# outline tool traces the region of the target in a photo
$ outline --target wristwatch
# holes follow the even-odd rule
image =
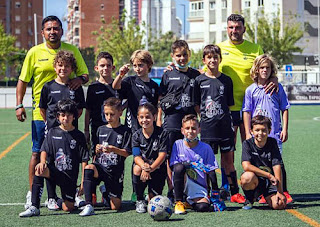
[[[83,83],[83,84],[87,82],[87,78],[84,76],[78,76],[82,79]]]

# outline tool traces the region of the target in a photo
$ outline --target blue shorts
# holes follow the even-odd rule
[[[35,120],[31,122],[32,124],[32,152],[36,152],[39,153],[41,148],[41,146],[45,137],[45,121]]]

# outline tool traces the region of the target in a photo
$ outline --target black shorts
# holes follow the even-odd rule
[[[167,153],[167,157],[169,160],[171,155],[173,144],[174,144],[176,140],[183,139],[184,137],[181,132],[180,130],[166,130],[168,134],[168,144],[169,148]]]
[[[231,115],[233,123],[233,126],[241,126],[239,125],[243,124],[242,111],[231,111]]]
[[[96,184],[99,185],[101,181],[103,181],[105,185],[106,191],[110,199],[112,196],[113,198],[117,198],[121,199],[123,190],[123,184],[124,176],[122,173],[121,175],[117,174],[109,173],[103,170],[103,169],[100,165],[94,164],[97,169],[98,173],[98,179],[96,179]]]
[[[48,165],[48,166],[50,173],[50,177],[48,180],[53,182],[60,187],[62,199],[65,200],[72,202],[75,202],[75,197],[77,185],[77,179],[73,179],[68,175],[64,172],[60,171],[56,168]]]
[[[202,142],[204,142],[210,145],[214,152],[214,154],[218,154],[219,147],[220,149],[220,153],[224,153],[231,152],[235,151],[234,138],[227,138],[227,139],[216,141],[210,141],[202,140]]]
[[[259,195],[263,194],[263,195],[265,198],[269,196],[277,193],[277,187],[273,185],[272,184],[269,179],[262,177],[258,177],[258,181],[259,181],[258,185],[255,190],[258,196]]]

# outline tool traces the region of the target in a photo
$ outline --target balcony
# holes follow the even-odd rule
[[[202,18],[203,18],[204,14],[204,11],[202,10],[198,10],[196,11],[190,11],[189,14],[189,19]]]
[[[188,40],[203,40],[204,38],[204,33],[202,32],[192,32],[188,34],[187,37]]]

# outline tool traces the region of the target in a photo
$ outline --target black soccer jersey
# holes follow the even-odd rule
[[[253,138],[244,141],[242,147],[242,162],[244,161],[248,161],[253,165],[263,170],[272,174],[275,174],[273,173],[273,169],[272,167],[276,165],[280,165],[282,161],[281,155],[279,150],[277,142],[274,138],[268,137],[267,141],[264,147],[263,148],[259,148],[255,143]]]
[[[234,105],[233,94],[233,87],[231,78],[223,74],[222,74],[217,78],[211,78],[205,75],[206,74],[202,74],[196,78],[195,85],[195,103],[200,106],[201,116],[200,126],[201,128],[201,139],[207,141],[216,141],[234,137],[233,136],[233,133],[231,117],[230,115],[229,106]]]
[[[99,127],[97,132],[97,136],[99,140],[99,144],[106,145],[107,142],[109,146],[112,145],[121,149],[125,149],[129,153],[131,153],[131,131],[127,126],[122,125],[116,128],[110,128],[105,125]],[[95,159],[95,163],[102,167],[105,172],[108,172],[115,176],[121,176],[124,171],[124,163],[126,158],[115,153],[111,152],[109,153],[98,153]]]
[[[81,86],[76,90],[70,90],[68,86],[66,85],[57,83],[54,79],[44,85],[42,89],[41,94],[39,106],[41,108],[46,109],[47,127],[48,131],[51,128],[59,125],[54,112],[55,107],[59,100],[65,99],[69,99],[74,100],[77,105],[77,109],[81,109],[85,107],[85,101],[84,94],[83,90]],[[77,117],[75,121],[74,119],[73,125],[77,128],[78,122]]]
[[[181,72],[175,68],[171,71],[166,71],[163,76],[161,81],[160,88],[160,95],[163,96],[174,93],[179,90],[181,90],[182,93],[180,105],[174,108],[177,109],[169,114],[165,114],[164,120],[163,127],[170,130],[174,129],[175,130],[180,130],[182,123],[182,119],[185,115],[190,114],[196,114],[194,108],[194,92],[195,78],[200,75],[199,71],[192,68],[189,68],[187,72]],[[185,85],[183,84],[186,83],[184,90],[180,89]]]
[[[132,148],[136,147],[140,148],[140,150],[141,156],[143,160],[151,165],[158,157],[159,152],[168,152],[168,135],[166,131],[165,131],[161,128],[157,126],[155,126],[152,135],[148,139],[144,136],[141,128],[139,129],[133,134],[132,139]],[[161,168],[166,168],[165,162],[163,162],[161,166]]]
[[[150,79],[150,82],[145,82],[141,80],[138,76],[130,76],[123,79],[121,85],[121,90],[118,91],[123,97],[123,98],[128,100],[128,105],[125,122],[128,127],[134,132],[140,127],[137,120],[137,110],[140,104],[140,102],[144,102],[143,98],[144,99],[152,104],[156,107],[158,102],[159,92],[159,88],[156,82]]]
[[[111,97],[115,97],[120,98],[118,92],[112,88],[112,83],[110,84],[104,84],[98,81],[96,81],[89,85],[87,93],[86,103],[86,107],[90,112],[90,123],[92,127],[97,128],[102,125],[108,124],[105,118],[103,105],[104,101]]]
[[[57,127],[51,128],[48,133],[44,140],[42,145],[41,150],[47,153],[47,161],[49,166],[53,167],[69,176],[72,181],[77,181],[79,170],[79,165],[81,162],[85,162],[89,160],[89,154],[84,134],[77,129],[70,131],[66,131],[62,130],[58,125]]]

